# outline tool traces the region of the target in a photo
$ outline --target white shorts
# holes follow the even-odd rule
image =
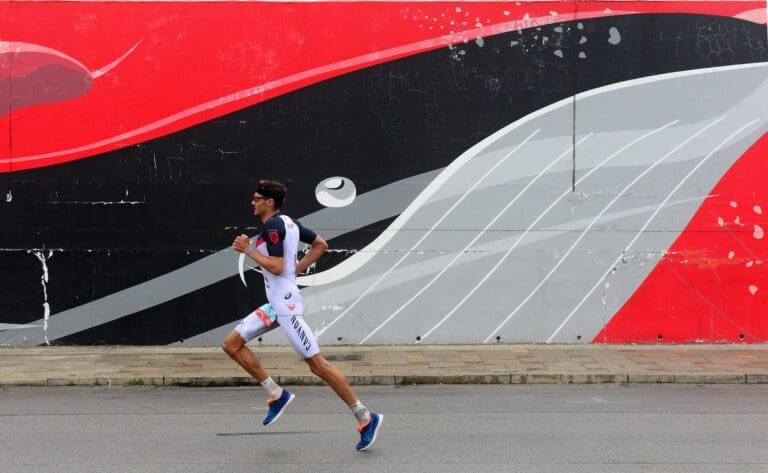
[[[235,331],[244,339],[246,343],[278,326],[282,328],[283,332],[295,350],[304,358],[310,358],[320,352],[319,346],[313,333],[301,315],[277,315],[274,309],[269,304],[265,304],[249,314],[235,327]]]

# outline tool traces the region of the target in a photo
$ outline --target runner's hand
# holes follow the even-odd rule
[[[245,253],[249,249],[250,245],[250,241],[248,235],[242,234],[234,239],[232,246],[233,250],[241,253]]]

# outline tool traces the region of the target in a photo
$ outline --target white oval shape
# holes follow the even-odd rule
[[[315,191],[317,201],[325,207],[344,207],[350,205],[356,198],[356,188],[353,182],[347,178],[339,176],[335,176],[323,180],[316,186]]]
[[[763,229],[758,225],[755,225],[754,228],[753,237],[756,239],[761,239],[764,237],[764,233]]]
[[[758,292],[758,287],[754,285],[750,285],[748,289],[751,294],[754,295]]]
[[[759,205],[755,205],[754,207],[753,205],[753,210],[756,214],[761,215],[762,213],[761,207]]]

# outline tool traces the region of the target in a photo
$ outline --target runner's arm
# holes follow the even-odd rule
[[[278,275],[282,274],[284,267],[284,260],[282,256],[263,256],[251,246],[250,241],[247,235],[243,234],[235,238],[232,246],[234,250],[245,254],[257,263],[259,266],[273,274]]]
[[[303,258],[296,264],[296,273],[297,275],[303,272],[312,264],[317,261],[328,248],[327,242],[320,236],[317,234],[310,244],[310,248],[305,254]]]

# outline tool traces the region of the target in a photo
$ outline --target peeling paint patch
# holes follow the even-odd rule
[[[118,201],[52,201],[48,203],[55,204],[83,205],[132,205],[145,204],[147,201],[129,201],[122,200]]]
[[[41,282],[43,289],[44,300],[43,301],[43,308],[44,312],[43,317],[43,325],[44,337],[46,345],[50,345],[50,342],[48,338],[48,325],[50,314],[50,305],[48,301],[47,290],[47,284],[49,280],[49,274],[46,260],[51,258],[53,254],[53,250],[48,250],[47,256],[43,250],[41,251],[34,251],[32,252],[38,259],[41,263],[42,267],[42,271]]]
[[[616,27],[611,27],[609,30],[609,35],[608,42],[613,45],[618,45],[621,41],[621,37],[620,33]]]
[[[326,253],[343,253],[347,255],[352,255],[358,252],[358,250],[356,249],[328,249],[327,251],[326,249]]]
[[[343,306],[339,305],[322,305],[321,307],[321,311],[337,311],[342,310],[345,308]]]

